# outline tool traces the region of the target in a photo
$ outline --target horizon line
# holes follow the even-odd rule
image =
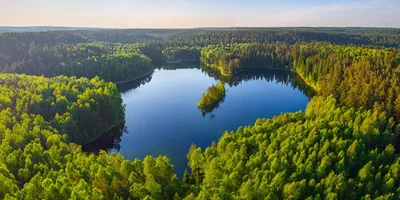
[[[153,30],[162,29],[183,29],[181,30],[188,29],[205,29],[210,28],[208,29],[229,28],[371,28],[392,29],[400,29],[400,27],[380,26],[209,26],[189,27],[191,28],[185,27],[172,27],[168,28],[146,27],[132,27],[126,28],[118,27],[120,28],[112,27],[102,27],[80,26],[74,26],[42,25],[38,26],[32,25],[34,26],[28,25],[4,26],[0,25],[0,28],[70,28],[91,29],[112,29],[116,30],[118,29],[122,30],[131,29],[155,29]]]

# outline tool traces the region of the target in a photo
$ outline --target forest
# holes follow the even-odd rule
[[[37,32],[10,32],[0,33],[0,194],[0,198],[9,199],[244,199],[400,199],[400,139],[400,38],[398,29],[338,28],[239,28],[235,29],[210,29],[166,30],[162,29],[112,30],[72,30]],[[166,156],[153,157],[148,156],[142,160],[126,160],[120,154],[101,151],[97,153],[83,152],[82,146],[101,136],[105,131],[124,123],[125,110],[117,83],[152,73],[155,68],[170,60],[198,60],[215,71],[210,71],[220,82],[206,90],[199,103],[200,108],[221,100],[225,95],[225,84],[232,85],[246,78],[246,70],[263,68],[295,74],[312,89],[313,96],[304,112],[284,113],[269,119],[259,119],[251,126],[243,126],[234,131],[224,133],[220,139],[205,149],[192,145],[187,153],[188,167],[180,181],[175,173],[174,167]]]
[[[395,147],[395,136],[391,131],[395,124],[392,118],[388,118],[378,110],[369,110],[362,108],[353,108],[338,106],[334,98],[317,97],[312,99],[304,113],[300,112],[283,114],[271,119],[258,119],[253,126],[240,127],[236,132],[225,132],[218,142],[203,150],[194,145],[190,148],[188,156],[191,173],[185,173],[183,184],[190,188],[190,193],[185,199],[334,199],[399,199],[399,179],[400,159],[397,155]]]
[[[165,55],[166,59],[171,61],[178,60],[198,61],[200,58],[200,47],[196,46],[192,47],[186,46],[178,46],[174,47],[167,47],[162,50],[163,55]]]
[[[4,74],[0,74],[0,93],[1,97],[0,109],[4,115],[5,128],[13,129],[14,125],[23,122],[25,118],[32,116],[39,116],[50,126],[59,132],[68,135],[67,141],[82,144],[86,143],[100,136],[106,130],[110,128],[121,124],[124,120],[124,110],[118,89],[114,84],[102,80],[97,77],[90,80],[86,78],[80,78],[61,76],[49,78],[35,76]]]
[[[24,43],[13,48],[8,48],[3,52],[0,53],[0,71],[6,73],[21,73],[33,75],[43,75],[47,77],[62,75],[92,78],[98,76],[105,80],[117,82],[132,79],[143,75],[152,72],[154,67],[150,58],[144,55],[141,50],[145,45],[140,43],[123,45],[119,44],[97,43],[80,43],[72,45],[70,44],[58,44],[53,46],[43,45],[44,46],[37,45],[34,41],[27,45]]]
[[[239,72],[239,70],[247,68],[263,68],[276,69],[289,70],[292,62],[290,48],[284,43],[277,42],[279,43],[262,44],[264,43],[248,43],[230,44],[222,46],[216,45],[212,45],[201,48],[201,60],[204,65],[219,69],[222,75],[230,76]]]
[[[160,157],[156,158],[148,157],[142,161],[137,160],[131,161],[124,160],[121,155],[113,154],[109,155],[104,151],[96,155],[82,152],[80,144],[87,142],[96,137],[111,126],[119,125],[124,119],[124,109],[122,105],[119,92],[115,84],[102,81],[97,77],[93,79],[82,78],[78,79],[61,76],[49,79],[42,77],[21,75],[1,74],[0,79],[0,102],[1,107],[0,116],[0,137],[1,143],[0,166],[0,197],[7,199],[85,199],[90,198],[97,199],[126,198],[130,197],[139,199],[143,199],[149,195],[157,199],[172,196],[181,192],[180,184],[167,157]]]
[[[224,66],[271,64],[271,62],[278,67],[285,66],[292,62],[282,53],[287,52],[286,48],[296,44],[317,41],[340,45],[372,45],[398,48],[400,44],[400,36],[397,29],[351,28],[238,28],[236,29],[136,29],[116,30],[61,30],[42,32],[8,32],[0,33],[0,72],[11,73],[23,73],[33,75],[42,75],[49,77],[63,75],[92,78],[96,76],[109,81],[118,82],[137,78],[149,73],[156,67],[163,65],[166,60],[189,60],[198,61],[201,57],[204,62],[213,65],[216,59],[221,60],[225,56]],[[243,49],[247,51],[257,51],[251,59],[247,58],[249,54],[244,54]],[[239,60],[233,60],[231,64],[227,56],[233,53]],[[262,59],[272,55],[285,56],[285,58]],[[210,54],[211,48],[219,54],[220,58],[212,58],[217,55]],[[277,45],[280,49],[274,49]]]
[[[319,95],[327,97],[331,95],[338,99],[340,103],[354,107],[362,107],[371,108],[378,107],[389,116],[393,116],[397,123],[400,119],[400,85],[399,81],[400,73],[400,50],[395,48],[373,47],[362,47],[351,45],[334,45],[327,43],[314,42],[312,43],[296,43],[289,46],[284,43],[260,44],[250,44],[244,43],[221,46],[208,46],[201,49],[201,60],[205,65],[220,70],[221,74],[227,76],[231,76],[247,68],[262,68],[288,70],[294,71],[304,79],[306,83],[317,91]]]

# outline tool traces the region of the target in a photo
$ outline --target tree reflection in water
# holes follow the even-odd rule
[[[124,123],[119,126],[113,128],[95,140],[89,143],[82,145],[82,150],[85,152],[90,152],[97,153],[101,150],[109,151],[110,150],[115,148],[118,152],[121,146],[120,145],[122,135],[128,133],[125,123]]]
[[[231,77],[221,76],[218,71],[213,70],[209,68],[200,67],[200,63],[182,63],[178,64],[172,64],[161,67],[158,69],[165,70],[194,69],[199,69],[208,76],[213,78],[218,81],[222,81],[231,87],[235,87],[244,82],[255,80],[264,80],[268,82],[275,82],[278,84],[282,84],[299,90],[310,99],[315,95],[315,91],[310,87],[307,86],[300,76],[290,71],[286,71],[266,69],[250,69],[244,70],[237,74]],[[106,151],[113,149],[119,150],[120,146],[121,136],[128,133],[124,123],[120,126],[115,128],[104,134],[96,140],[82,146],[83,151],[90,152],[97,152],[101,149]],[[125,92],[129,90],[136,89],[149,82],[152,80],[152,74],[123,84],[117,85],[121,93]],[[225,97],[201,109],[200,110],[204,118],[208,113],[211,119],[215,116],[212,112],[218,109],[223,103],[226,97]]]
[[[206,67],[201,67],[202,72],[213,78],[218,81],[223,81],[231,87],[235,87],[239,85],[244,82],[255,80],[264,80],[268,82],[272,82],[274,81],[278,84],[282,84],[299,90],[306,96],[310,99],[315,95],[315,91],[310,87],[308,87],[301,77],[296,74],[296,73],[289,71],[275,70],[259,68],[247,69],[240,72],[232,76],[225,76],[221,75],[219,71]],[[222,100],[209,105],[205,108],[200,109],[202,113],[203,117],[209,113],[211,113],[215,110],[218,109],[225,99],[225,96]],[[212,114],[211,117],[215,117]]]

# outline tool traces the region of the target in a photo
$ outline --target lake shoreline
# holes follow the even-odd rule
[[[85,144],[81,144],[81,145],[85,145],[95,141],[101,137],[105,134],[106,134],[111,130],[118,127],[119,126],[123,125],[125,122],[125,120],[122,120],[115,125],[109,127],[104,130],[107,130],[103,132],[93,139],[84,143]]]
[[[166,64],[179,64],[187,62],[197,62],[197,60],[193,59],[180,59],[178,60],[168,60],[167,59]]]
[[[303,81],[307,86],[311,88],[317,93],[320,91],[316,88],[317,87],[307,81],[301,74],[294,70],[292,71],[295,72]]]
[[[130,161],[136,158],[144,159],[147,155],[155,156],[162,155],[168,156],[175,167],[175,172],[181,179],[187,166],[187,150],[192,143],[204,147],[215,141],[227,130],[235,129],[246,124],[250,124],[259,118],[271,118],[283,112],[293,112],[305,109],[309,99],[297,84],[304,82],[295,80],[295,73],[286,72],[258,67],[254,70],[247,68],[241,73],[232,77],[232,81],[221,79],[217,70],[208,70],[215,74],[208,74],[200,69],[200,63],[197,68],[172,70],[168,69],[156,69],[150,80],[143,85],[140,81],[129,86],[133,88],[122,92],[123,103],[126,104],[125,123],[128,134],[123,134],[120,139],[120,148],[111,150],[108,152],[118,152]],[[203,94],[210,86],[215,85],[217,80],[224,82],[227,90],[225,97],[216,99],[210,98],[208,103],[200,108],[197,105]]]
[[[119,86],[126,83],[132,82],[145,77],[150,75],[155,72],[154,71],[153,69],[153,71],[146,73],[138,77],[137,77],[127,80],[122,81],[114,82],[117,86]]]
[[[204,65],[205,67],[219,71],[220,75],[224,76],[225,77],[229,77],[237,75],[242,72],[246,71],[247,70],[253,70],[257,69],[266,70],[274,70],[278,71],[293,72],[297,72],[290,69],[283,68],[265,67],[261,66],[257,66],[243,67],[238,69],[235,73],[229,74],[224,73],[222,69],[219,67]]]

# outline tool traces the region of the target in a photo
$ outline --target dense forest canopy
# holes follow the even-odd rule
[[[350,28],[344,29],[334,28],[237,28],[235,29],[138,29],[101,29],[36,32],[10,32],[0,33],[0,72],[52,76],[63,75],[92,78],[96,75],[106,80],[117,82],[140,77],[151,72],[155,66],[160,66],[167,60],[200,60],[200,54],[210,49],[225,48],[221,53],[217,52],[220,57],[226,57],[233,53],[239,58],[248,57],[242,49],[246,48],[250,51],[254,51],[260,58],[241,59],[241,63],[232,62],[233,67],[239,64],[245,65],[264,64],[274,61],[274,65],[289,65],[287,58],[264,60],[263,55],[268,57],[273,55],[282,56],[282,52],[286,52],[284,45],[288,47],[299,43],[320,41],[343,45],[368,45],[392,47],[400,47],[400,35],[396,34],[396,29]],[[212,65],[214,61],[206,62],[210,56],[217,56],[209,53],[204,54],[206,58],[202,61]],[[274,49],[277,45],[280,49]],[[377,34],[384,32],[388,34]],[[229,62],[223,65],[229,65]],[[238,47],[237,43],[242,46]],[[241,52],[237,52],[239,48]]]
[[[168,47],[164,48],[162,52],[165,56],[167,60],[181,60],[198,61],[200,58],[200,49],[202,49],[198,46],[188,47],[190,46],[177,46],[173,47]]]
[[[191,193],[186,199],[337,199],[400,199],[400,187],[399,178],[400,160],[395,151],[395,136],[391,131],[394,125],[393,119],[386,118],[385,114],[377,110],[358,109],[338,106],[333,98],[316,97],[310,102],[305,113],[300,112],[283,114],[272,119],[260,119],[252,126],[241,127],[235,132],[226,132],[218,142],[203,150],[193,145],[188,152],[189,165],[192,170],[190,174],[186,172],[183,181],[184,185],[190,188]]]
[[[201,59],[204,64],[213,68],[217,68],[224,75],[230,76],[248,68],[267,68],[274,69],[291,70],[295,72],[299,75],[312,87],[321,95],[326,97],[332,95],[338,99],[341,103],[349,106],[370,108],[377,107],[384,111],[390,116],[394,116],[398,123],[400,119],[400,50],[395,48],[373,47],[362,47],[350,45],[334,45],[327,43],[314,42],[312,43],[297,43],[289,46],[285,43],[273,43],[269,44],[255,43],[242,43],[226,45],[211,45],[201,49]]]
[[[224,43],[224,44],[246,42],[269,42],[284,41],[290,43],[298,42],[327,41],[337,44],[381,45],[390,46],[399,46],[400,42],[400,29],[380,28],[332,28],[326,27],[316,28],[300,27],[298,28],[232,28],[226,29],[220,28],[212,29],[208,28],[200,29],[107,29],[85,30],[48,31],[44,32],[0,32],[0,46],[9,46],[14,43],[29,43],[34,40],[38,45],[55,45],[61,43],[73,44],[83,42],[110,42],[121,43],[158,42],[163,43],[169,46],[177,45],[182,46],[184,44],[192,46],[196,45],[203,46]]]
[[[90,80],[83,78],[79,79],[62,76],[50,79],[42,77],[21,75],[1,74],[0,79],[0,138],[1,142],[0,147],[0,197],[7,199],[109,199],[119,197],[125,199],[129,197],[136,199],[142,199],[152,197],[156,199],[164,199],[182,193],[181,185],[173,171],[173,167],[169,162],[168,158],[161,156],[157,158],[148,157],[141,161],[137,160],[131,161],[124,160],[121,155],[113,154],[109,155],[103,151],[97,155],[81,152],[81,146],[71,142],[84,142],[98,136],[107,128],[124,119],[124,115],[119,92],[114,84],[102,81],[97,78]]]
[[[276,43],[237,43],[225,45],[211,45],[201,48],[201,60],[206,66],[210,66],[219,69],[223,75],[230,75],[238,73],[240,69],[251,68],[263,68],[278,69],[289,70],[292,63],[290,47],[285,43],[278,42]]]
[[[0,198],[15,199],[113,199],[320,199],[400,199],[400,148],[396,139],[400,133],[400,29],[354,28],[300,28],[237,28],[169,30],[165,29],[81,30],[0,33],[0,72],[17,73],[0,75]],[[233,85],[244,78],[244,70],[254,68],[278,69],[289,73],[295,73],[316,92],[305,112],[285,113],[270,119],[258,119],[253,126],[240,127],[234,132],[226,132],[219,141],[204,150],[193,145],[187,154],[189,170],[185,172],[183,180],[179,181],[167,157],[147,157],[143,160],[127,161],[120,155],[107,153],[102,151],[97,154],[82,152],[80,144],[85,144],[100,136],[106,130],[121,125],[124,120],[124,109],[117,86],[109,81],[117,82],[143,77],[167,61],[174,60],[201,60],[203,64],[218,71],[206,73],[212,74],[221,82],[207,91],[199,102],[202,107],[222,99],[225,94],[224,82]],[[41,75],[34,76],[15,74]]]
[[[74,77],[69,78],[64,76],[55,77],[50,79],[42,77],[21,75],[0,74],[0,97],[0,110],[3,111],[10,120],[6,127],[11,128],[12,124],[19,123],[25,116],[34,115],[40,116],[60,133],[65,133],[68,137],[68,141],[74,142],[80,144],[86,143],[100,136],[106,130],[124,122],[124,110],[118,89],[114,84],[103,81],[97,77],[93,79],[82,78],[78,79]]]
[[[98,76],[106,80],[117,82],[132,79],[152,72],[154,68],[153,64],[149,57],[145,56],[141,51],[145,46],[143,43],[131,44],[93,43],[61,44],[52,46],[44,45],[37,45],[34,40],[28,45],[16,46],[15,49],[11,47],[5,49],[0,55],[0,72],[11,73],[23,73],[33,75],[44,75],[48,77],[62,75],[92,78]]]
[[[390,115],[394,116],[397,122],[399,122],[400,106],[400,50],[391,48],[371,47],[342,46],[319,43],[313,44],[301,44],[293,48],[294,62],[293,66],[295,71],[307,81],[311,85],[319,91],[320,95],[324,96],[328,96],[332,94],[342,103],[349,106],[358,107],[365,107],[369,108],[378,107],[383,111]]]
[[[400,36],[396,35],[364,35],[340,33],[317,32],[297,30],[285,30],[281,31],[257,29],[251,29],[247,30],[235,30],[231,31],[227,30],[197,31],[187,31],[167,36],[164,43],[168,46],[176,45],[203,46],[219,44],[242,43],[250,43],[259,42],[263,43],[268,42],[287,42],[288,44],[292,44],[298,42],[326,41],[335,44],[344,44],[367,45],[378,45],[390,47],[399,47],[400,43]]]
[[[363,35],[400,35],[400,28],[367,27],[239,27],[235,28],[197,28],[200,30],[226,30],[230,31],[237,30],[262,30],[267,31],[265,30],[274,31],[304,31],[315,32],[338,33],[356,34]]]

